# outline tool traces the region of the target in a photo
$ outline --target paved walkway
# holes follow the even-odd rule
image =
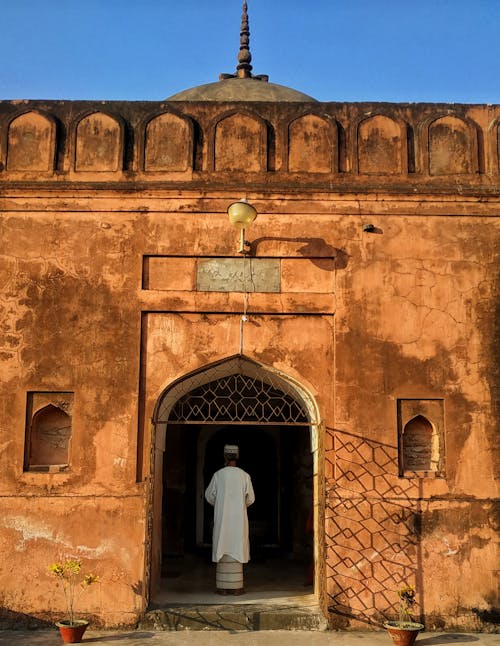
[[[370,632],[296,631],[257,631],[253,632],[197,631],[158,632],[148,631],[87,631],[82,643],[103,646],[285,646],[392,646],[392,641],[385,631]],[[420,633],[415,646],[500,646],[500,634],[466,633]],[[0,631],[0,646],[60,646],[64,643],[56,630],[13,631]]]

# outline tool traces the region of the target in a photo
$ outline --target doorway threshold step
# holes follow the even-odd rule
[[[195,630],[247,631],[270,630],[326,630],[327,622],[318,606],[289,606],[242,604],[205,605],[201,604],[191,605],[172,605],[170,607],[151,610],[147,612],[139,625],[139,629],[162,631]]]

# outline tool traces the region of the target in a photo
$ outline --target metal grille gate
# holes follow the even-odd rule
[[[275,388],[258,377],[241,374],[232,374],[202,385],[187,393],[176,402],[171,411],[168,421],[178,423],[239,423],[280,424],[308,424],[308,418],[302,407],[289,395]]]

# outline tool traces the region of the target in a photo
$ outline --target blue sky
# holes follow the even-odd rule
[[[254,73],[269,73],[270,81],[298,89],[322,101],[362,101],[500,103],[500,0],[248,0]],[[0,99],[71,99],[160,100],[189,87],[218,80],[219,72],[235,72],[242,0],[1,0],[3,58],[0,68]]]

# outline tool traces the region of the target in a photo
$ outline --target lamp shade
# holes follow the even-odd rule
[[[227,210],[230,222],[234,226],[239,229],[244,229],[256,219],[257,215],[256,209],[248,203],[246,199],[242,199],[230,205]]]

